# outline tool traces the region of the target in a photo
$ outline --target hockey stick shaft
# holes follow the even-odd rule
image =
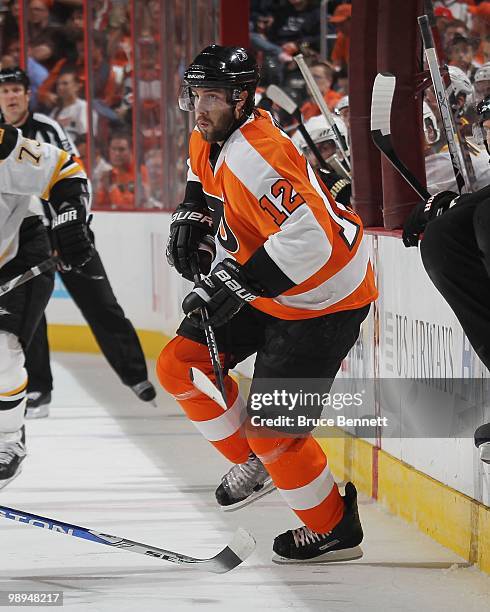
[[[320,152],[303,123],[300,120],[298,124],[298,129],[306,142],[308,146],[314,155],[318,162],[320,167],[326,170],[328,169],[328,167]]]
[[[294,58],[305,80],[307,86],[313,98],[320,109],[330,127],[333,131],[342,160],[350,172],[351,168],[347,148],[338,127],[335,123],[322,95],[306,63],[302,54],[294,55]]]
[[[219,356],[219,352],[215,334],[213,329],[209,322],[209,318],[207,310],[203,307],[201,310],[201,315],[204,327],[204,331],[212,365],[216,380],[217,386],[223,398],[225,405],[228,406],[224,379],[224,375]]]
[[[426,58],[431,76],[444,130],[448,144],[448,148],[458,189],[460,193],[464,192],[467,188],[463,167],[460,160],[460,153],[458,149],[458,140],[455,122],[440,72],[438,56],[436,51],[428,17],[425,15],[417,17],[425,49]]]
[[[297,128],[302,135],[305,141],[317,160],[321,168],[327,170],[328,167],[320,152],[303,123],[301,113],[297,105],[282,89],[275,85],[270,85],[266,91],[266,96],[281,108],[290,116],[294,118],[298,124]]]
[[[59,257],[53,256],[32,267],[21,275],[19,275],[0,285],[0,297],[1,297],[14,289],[40,275],[54,268],[60,261]]]
[[[204,328],[205,335],[211,362],[216,380],[217,386],[222,396],[225,405],[228,406],[223,370],[221,366],[219,355],[219,351],[214,331],[209,322],[209,317],[206,307],[201,307],[200,312]],[[198,263],[194,260],[191,263],[191,267],[195,284],[199,283],[201,279]]]
[[[253,538],[246,531],[239,529],[230,545],[221,551],[215,557],[207,559],[200,559],[120,537],[102,533],[97,531],[45,517],[0,505],[0,517],[59,533],[101,544],[165,560],[176,564],[200,566],[207,571],[215,573],[223,573],[232,569],[241,563],[253,550],[255,543]]]

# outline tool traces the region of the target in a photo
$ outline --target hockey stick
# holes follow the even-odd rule
[[[448,99],[442,78],[440,73],[439,62],[430,26],[428,17],[425,15],[418,17],[418,21],[425,49],[426,58],[431,76],[438,105],[448,145],[448,148],[459,193],[462,193],[467,190],[467,179],[460,160],[460,154],[458,148],[458,137],[454,117],[450,108]]]
[[[55,255],[46,259],[39,264],[31,268],[24,273],[13,278],[0,285],[0,298],[4,295],[16,288],[38,276],[59,265],[63,266],[60,273],[72,271],[89,280],[101,280],[105,277],[101,275],[89,275],[83,272],[82,268],[64,267],[59,256]]]
[[[191,366],[189,373],[192,383],[197,389],[220,405],[225,410],[229,409],[223,397],[222,393],[213,383],[206,374],[197,368]]]
[[[395,151],[392,144],[390,123],[392,102],[396,84],[396,78],[393,74],[387,73],[379,73],[375,78],[372,95],[371,118],[371,132],[374,143],[418,195],[426,202],[431,196],[427,190],[408,169],[398,156]]]
[[[202,307],[200,311],[211,362],[215,376],[218,390],[212,383],[202,372],[194,368],[190,368],[190,376],[191,380],[196,387],[204,393],[216,401],[226,410],[227,406],[226,390],[224,380],[223,370],[221,366],[219,355],[219,351],[214,331],[209,322],[208,312],[206,308]],[[200,388],[199,383],[202,387],[202,378],[198,375],[196,385],[193,369],[197,371],[209,381],[213,388],[221,393],[222,402],[213,397],[208,393]],[[201,278],[197,262],[192,260],[191,267],[194,277],[194,281],[196,284],[200,282]]]
[[[31,268],[24,273],[15,277],[0,285],[0,297],[1,297],[14,289],[53,268],[61,262],[59,256],[52,256],[39,264]]]
[[[351,167],[347,147],[337,125],[336,125],[321,93],[306,63],[302,54],[294,55],[294,58],[305,80],[307,86],[311,94],[321,111],[330,127],[333,131],[341,157],[342,161],[346,166],[350,173]]]
[[[317,147],[303,123],[300,110],[296,104],[282,89],[275,85],[269,85],[265,92],[267,97],[271,100],[278,106],[295,119],[298,123],[298,129],[312,152],[315,156],[321,168],[327,170],[328,168],[326,163]]]
[[[230,543],[212,558],[199,559],[116,536],[106,534],[83,527],[48,518],[0,505],[0,517],[13,520],[19,523],[27,524],[78,538],[113,547],[119,548],[182,565],[193,566],[199,569],[215,573],[226,573],[241,564],[253,551],[255,547],[255,540],[248,532],[241,528],[236,531]]]

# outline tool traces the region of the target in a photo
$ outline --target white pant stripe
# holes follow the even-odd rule
[[[294,510],[306,510],[314,507],[318,505],[328,497],[334,486],[334,478],[327,464],[321,473],[313,481],[306,485],[293,489],[278,489],[278,490],[290,508]]]
[[[239,394],[233,405],[219,416],[205,421],[192,421],[193,423],[203,436],[210,441],[218,441],[226,439],[237,431],[245,421],[247,417],[246,403],[243,397]]]

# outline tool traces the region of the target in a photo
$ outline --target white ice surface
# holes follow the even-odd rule
[[[205,442],[183,416],[178,405],[160,390],[158,409],[140,402],[120,383],[100,356],[53,355],[55,389],[50,418],[28,422],[28,455],[22,475],[0,492],[0,503],[194,556],[213,556],[228,542],[238,525],[254,534],[258,543],[255,553],[240,567],[225,575],[211,575],[146,557],[0,519],[0,590],[64,590],[66,610],[88,612],[202,610],[210,611],[315,610],[326,612],[408,612],[490,611],[490,578],[469,566],[464,561],[366,499],[359,500],[365,535],[363,559],[335,565],[281,566],[270,563],[273,536],[299,523],[275,492],[236,513],[222,513],[216,507],[213,491],[229,465]]]

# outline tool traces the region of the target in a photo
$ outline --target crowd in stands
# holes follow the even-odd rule
[[[161,64],[161,0],[146,0],[138,18],[138,34],[131,30],[130,0],[93,0],[93,15],[85,15],[83,0],[24,0],[27,9],[26,66],[31,85],[31,108],[57,120],[72,138],[91,174],[96,207],[106,209],[163,208],[163,138],[161,105],[164,79]],[[264,92],[269,84],[280,85],[297,103],[305,121],[321,114],[320,110],[310,96],[294,58],[300,51],[305,58],[329,109],[348,127],[349,114],[348,87],[350,32],[353,5],[347,0],[250,0],[250,44],[261,66],[257,103],[273,111],[282,126],[293,135],[296,122],[267,99]],[[474,104],[490,93],[490,2],[474,0],[435,0],[433,4],[439,33],[441,60],[453,67],[452,76],[459,84],[460,107],[459,120],[470,142],[472,137],[470,126],[475,120]],[[19,0],[0,0],[0,64],[2,68],[19,66],[22,58],[19,33]],[[425,99],[432,114],[424,113],[426,124],[433,122],[437,139],[426,144],[427,157],[444,152],[444,142],[435,98],[428,89]],[[175,34],[175,78],[169,80],[169,87],[177,93],[182,75],[181,63],[185,50],[177,30]],[[176,145],[185,157],[186,123],[177,110],[170,126]],[[321,41],[321,20],[326,24],[327,40]],[[185,173],[180,156],[175,161],[179,175]],[[464,85],[458,70],[468,79],[471,91]],[[177,25],[180,2],[173,4]],[[137,56],[137,79],[134,78],[134,63]]]
[[[26,69],[30,80],[31,110],[46,114],[60,123],[76,145],[92,179],[95,207],[104,209],[162,208],[162,175],[163,149],[160,106],[162,77],[159,63],[160,55],[159,47],[160,0],[147,0],[139,13],[137,37],[131,30],[131,3],[127,0],[94,0],[91,18],[84,14],[84,0],[27,0]],[[0,68],[12,68],[22,64],[19,30],[19,0],[0,0]],[[138,88],[137,94],[140,111],[135,122],[133,75],[135,51],[132,47],[134,41],[139,45]]]
[[[268,85],[277,84],[297,103],[308,130],[308,120],[319,115],[321,111],[310,96],[294,58],[295,53],[302,52],[330,111],[337,114],[348,130],[349,122],[348,81],[350,27],[352,16],[352,7],[349,0],[329,0],[326,4],[316,0],[251,0],[250,34],[251,41],[262,67],[261,91],[259,105],[271,110],[284,129],[293,135],[297,126],[297,122],[269,100],[265,94]],[[473,190],[490,183],[490,166],[487,153],[482,142],[482,134],[473,134],[472,124],[476,122],[476,104],[490,93],[490,2],[479,0],[435,0],[433,4],[438,36],[437,44],[441,63],[449,65],[449,73],[455,92],[452,103],[456,110],[457,120],[469,151],[475,175]],[[436,99],[430,87],[424,94],[424,127],[426,135],[425,153],[429,191],[433,193],[443,189],[455,189],[455,183]],[[327,22],[327,45],[321,45],[321,18]]]

